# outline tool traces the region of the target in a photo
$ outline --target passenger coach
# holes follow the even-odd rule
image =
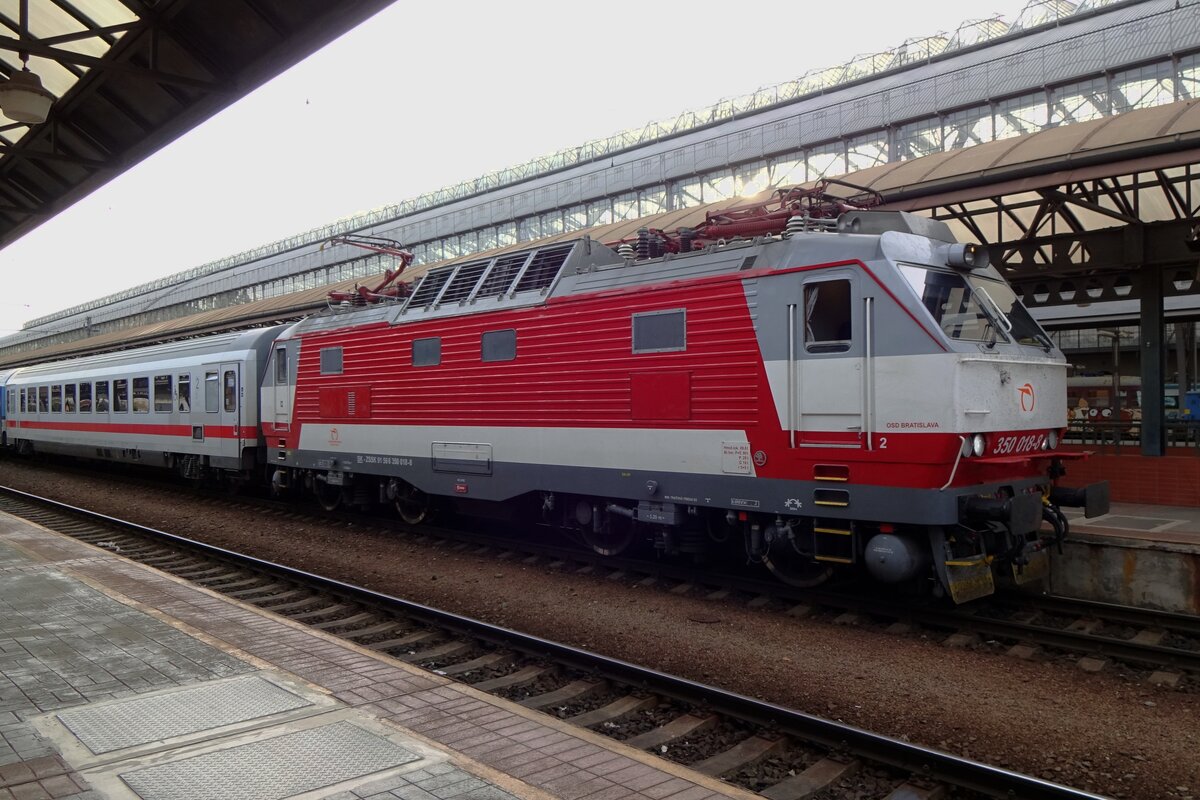
[[[43,452],[117,461],[138,462],[177,470],[186,477],[197,477],[207,468],[248,474],[255,467],[260,449],[256,389],[277,328],[232,333],[22,368],[8,377],[5,429],[9,444],[21,453]]]

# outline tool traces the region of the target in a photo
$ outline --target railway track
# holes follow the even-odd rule
[[[989,797],[1082,800],[1095,795],[873,733],[576,648],[527,635],[17,491],[0,486],[0,509],[300,622],[562,718],[778,800],[813,796],[886,798]]]
[[[1103,668],[1111,663],[1142,673],[1142,678],[1188,690],[1200,690],[1200,619],[1194,616],[1013,591],[960,607],[921,601],[905,601],[875,587],[852,584],[844,588],[796,589],[747,569],[699,570],[690,565],[647,557],[608,556],[540,536],[499,537],[495,534],[427,524],[415,529],[390,516],[347,511],[326,512],[260,497],[212,493],[204,501],[226,506],[235,503],[255,513],[266,512],[316,524],[342,523],[360,528],[371,527],[452,547],[469,547],[497,556],[539,560],[544,565],[566,570],[584,571],[633,584],[657,581],[678,592],[694,592],[722,602],[749,602],[836,623],[873,627],[892,634],[937,637],[952,645],[983,648],[1032,659],[1074,658],[1090,668]],[[157,475],[150,479],[121,477],[132,485],[163,489],[163,482]]]

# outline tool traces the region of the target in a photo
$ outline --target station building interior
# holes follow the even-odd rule
[[[945,220],[962,241],[980,242],[1072,364],[1064,414],[1071,442],[1154,461],[1187,450],[1200,487],[1200,283],[1200,3],[1183,0],[1031,0],[1016,18],[980,20],[700,109],[602,138],[204,264],[186,265],[167,277],[28,321],[20,332],[0,340],[0,367],[221,330],[287,321],[324,310],[329,290],[370,282],[393,265],[391,257],[326,244],[337,235],[370,235],[398,241],[416,255],[410,281],[436,265],[527,247],[530,242],[590,236],[604,242],[631,236],[640,227],[676,228],[774,190],[833,178],[880,195],[883,209],[908,211]],[[0,178],[0,247],[34,226],[46,211],[85,193],[112,167],[93,140],[86,153],[72,137],[49,137],[35,124],[1,127]],[[144,153],[152,152],[218,106],[194,85],[192,106],[174,92],[173,124],[142,136]],[[102,41],[115,25],[137,32],[141,20],[94,20],[76,31],[87,11],[78,7],[67,30]],[[75,81],[58,89],[82,103],[112,103],[112,83],[106,96],[75,68]],[[138,44],[128,35],[95,58],[134,59]],[[160,93],[129,90],[127,104],[164,112]],[[346,25],[383,4],[364,2],[347,6]],[[278,59],[296,59],[309,34],[297,34]],[[57,50],[39,50],[38,66],[54,65]],[[19,68],[14,51],[0,51],[9,72]],[[836,186],[830,190],[854,199],[860,190]],[[197,56],[189,75],[210,62]],[[1118,468],[1094,459],[1098,472]]]

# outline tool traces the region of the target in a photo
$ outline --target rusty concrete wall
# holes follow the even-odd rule
[[[1092,538],[1084,534],[1071,536],[1064,544],[1062,554],[1053,553],[1049,585],[1053,593],[1070,597],[1185,613],[1200,614],[1200,547],[1122,539],[1108,536]]]

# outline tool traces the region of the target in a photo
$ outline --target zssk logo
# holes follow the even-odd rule
[[[1035,406],[1035,394],[1033,386],[1028,382],[1018,388],[1019,398],[1021,410],[1028,413],[1033,411]]]

